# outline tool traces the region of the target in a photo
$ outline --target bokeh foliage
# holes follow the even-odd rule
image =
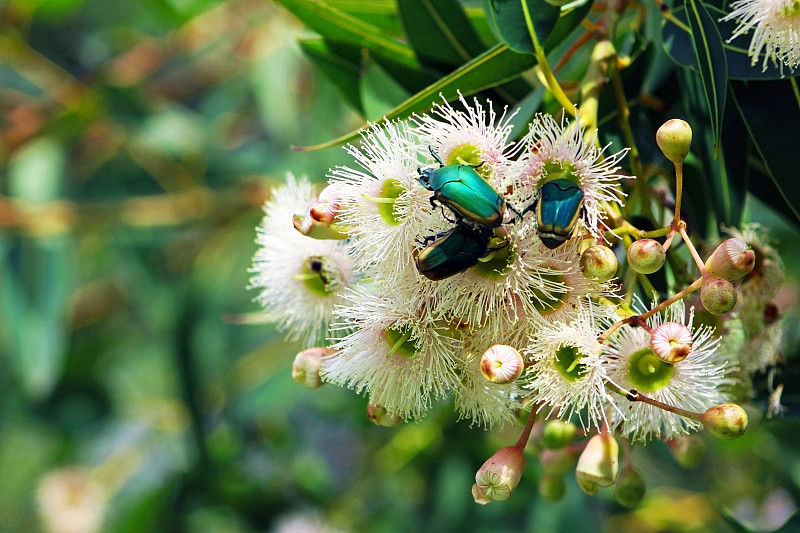
[[[588,498],[568,479],[565,500],[550,504],[536,495],[538,471],[530,467],[514,500],[478,508],[468,492],[474,470],[498,447],[515,440],[514,431],[492,435],[456,422],[446,407],[419,423],[389,429],[373,427],[363,416],[365,400],[331,386],[312,393],[293,383],[288,371],[295,349],[260,320],[246,288],[260,206],[287,170],[322,182],[327,169],[348,160],[338,147],[300,153],[289,149],[350,137],[366,120],[425,110],[437,98],[481,93],[520,110],[515,122],[523,125],[535,111],[558,108],[529,70],[535,58],[515,52],[531,46],[503,18],[490,17],[479,3],[390,1],[346,2],[165,0],[111,3],[96,0],[8,0],[0,6],[0,160],[0,531],[41,530],[36,488],[48,471],[79,466],[102,486],[108,511],[103,531],[268,531],[294,512],[318,513],[341,529],[352,531],[625,531],[714,531],[742,531],[742,512],[725,522],[725,511],[751,502],[756,510],[767,495],[800,498],[800,459],[795,443],[796,417],[767,421],[736,444],[708,442],[710,457],[693,472],[678,468],[664,446],[653,445],[637,456],[653,487],[643,507],[629,514],[604,497]],[[622,76],[645,163],[664,166],[654,148],[652,123],[676,109],[700,126],[694,176],[713,203],[689,201],[693,224],[712,234],[716,223],[755,220],[772,225],[793,282],[798,280],[796,187],[775,188],[794,175],[790,158],[797,131],[796,107],[778,112],[758,105],[763,98],[786,100],[787,79],[741,79],[733,59],[715,86],[720,96],[717,108],[678,87],[694,87],[697,96],[706,82],[684,32],[655,24],[657,9],[643,5],[649,17],[628,20],[615,45],[633,60]],[[558,58],[575,38],[591,1],[560,18],[552,9],[539,12],[544,48]],[[601,98],[601,116],[611,139],[619,139],[614,102]],[[728,175],[713,147],[721,142],[726,160],[739,157],[747,170]],[[785,401],[792,407],[798,391],[787,366]],[[797,354],[797,329],[787,328],[788,360]],[[680,68],[656,48],[661,34]],[[579,80],[587,57],[565,66]],[[736,54],[724,45],[711,53]]]

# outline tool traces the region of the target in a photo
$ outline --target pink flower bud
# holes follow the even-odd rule
[[[688,327],[682,324],[674,322],[666,322],[658,327],[652,334],[651,342],[651,346],[653,350],[660,359],[671,364],[677,363],[683,360],[690,354],[692,346],[692,334]]]

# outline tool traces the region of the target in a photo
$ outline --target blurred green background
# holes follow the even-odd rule
[[[761,515],[774,522],[760,530],[799,531],[796,520],[783,524],[800,496],[800,457],[797,416],[758,422],[748,436],[732,444],[707,441],[710,456],[695,470],[680,469],[663,444],[635,450],[636,465],[646,473],[651,493],[642,508],[632,512],[616,506],[610,493],[590,498],[567,476],[565,499],[553,504],[537,496],[538,467],[533,460],[512,500],[477,507],[469,494],[475,470],[495,450],[516,440],[515,428],[493,435],[457,422],[446,404],[422,422],[390,429],[375,427],[364,416],[366,400],[331,386],[311,392],[291,381],[289,370],[297,346],[288,344],[260,319],[247,284],[262,203],[287,170],[323,183],[328,168],[349,162],[341,148],[302,153],[289,147],[325,142],[364,124],[304,58],[295,40],[304,29],[279,7],[262,0],[148,0],[120,2],[97,0],[7,0],[0,2],[0,259],[0,532],[66,532],[445,531],[639,531],[739,531],[744,518],[756,523]],[[775,227],[793,281],[797,282],[798,249],[789,249],[797,229],[762,208],[749,208]],[[788,373],[784,401],[791,406],[797,392]],[[797,353],[797,328],[787,335],[790,356]],[[725,519],[726,508],[739,518]]]

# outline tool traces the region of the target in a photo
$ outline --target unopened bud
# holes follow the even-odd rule
[[[555,502],[560,501],[563,497],[565,490],[565,485],[563,476],[559,475],[558,476],[546,473],[540,478],[539,485],[539,494],[548,501]]]
[[[578,460],[578,464],[576,468],[576,478],[582,489],[589,494],[594,494],[602,487],[613,485],[617,476],[618,468],[618,445],[612,434],[599,434],[591,437]]]
[[[631,467],[625,467],[620,471],[615,484],[614,495],[617,502],[624,507],[632,507],[640,503],[644,496],[646,490],[645,481],[643,477],[639,471]]]
[[[500,449],[482,465],[476,474],[476,485],[480,495],[491,500],[506,500],[512,495],[518,484],[525,467],[526,462],[523,450],[515,446],[508,446]]]
[[[521,374],[524,369],[524,362],[520,353],[514,348],[508,345],[496,344],[488,349],[483,355],[480,361],[481,372],[486,380],[492,383],[501,384],[509,383],[517,379]]]
[[[670,364],[674,364],[684,360],[690,354],[692,347],[692,334],[688,327],[682,324],[674,322],[666,322],[655,329],[651,338],[651,346],[653,350],[660,359]]]
[[[666,258],[666,254],[662,246],[658,241],[651,239],[640,239],[631,244],[627,251],[627,259],[630,266],[634,271],[643,274],[650,274],[659,270],[664,264]]]
[[[729,238],[717,247],[705,264],[706,268],[712,276],[719,277],[729,281],[733,281],[741,278],[753,270],[756,263],[756,255],[754,250],[749,247],[745,242],[737,238]]]
[[[398,425],[404,420],[397,413],[390,413],[387,409],[382,406],[374,404],[371,401],[367,406],[367,415],[368,419],[378,426],[391,427]]]
[[[656,136],[656,141],[666,158],[675,163],[682,163],[685,159],[689,152],[692,138],[692,129],[688,123],[680,119],[671,119],[664,123],[658,130]]]
[[[731,403],[726,403],[710,407],[702,416],[701,421],[708,432],[721,439],[728,440],[732,440],[741,437],[746,431],[748,423],[748,417],[746,412],[741,406]]]
[[[547,474],[560,476],[565,474],[575,466],[578,456],[578,452],[568,448],[557,450],[543,450],[539,455],[540,462],[543,469]]]
[[[586,277],[602,282],[612,279],[616,274],[618,267],[618,261],[612,249],[607,246],[601,245],[593,245],[585,250],[580,257],[580,266],[581,270]]]
[[[310,389],[315,389],[325,384],[321,377],[320,372],[324,358],[337,352],[338,350],[332,348],[320,347],[314,347],[302,351],[297,354],[293,362],[291,374],[294,380]]]
[[[553,420],[546,423],[541,439],[541,443],[544,448],[554,450],[560,449],[572,443],[577,435],[578,431],[577,427],[572,423],[559,420]]]
[[[728,281],[719,277],[710,277],[703,281],[700,293],[701,302],[705,309],[711,313],[719,315],[730,311],[736,305],[737,299],[736,288]]]
[[[699,466],[706,457],[706,444],[702,437],[696,434],[686,435],[667,441],[667,444],[674,458],[682,467],[689,468],[695,468]]]
[[[338,215],[341,204],[340,196],[335,186],[329,185],[321,191],[316,203],[309,209],[309,214],[310,218],[319,223],[328,225],[332,224]]]

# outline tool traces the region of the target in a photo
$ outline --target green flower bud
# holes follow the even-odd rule
[[[578,429],[574,424],[556,419],[546,423],[541,439],[541,443],[544,448],[554,450],[560,449],[572,443],[577,435]]]
[[[696,434],[681,436],[666,442],[675,460],[684,468],[695,468],[699,466],[706,457],[706,444],[702,437]]]
[[[539,456],[541,465],[547,475],[561,476],[573,468],[577,459],[577,453],[568,449],[552,450],[544,449]]]
[[[639,471],[631,467],[625,467],[620,471],[615,484],[614,495],[617,502],[624,507],[633,507],[640,503],[644,496],[646,490],[645,481],[643,477]]]
[[[731,310],[736,305],[737,299],[737,295],[736,290],[730,282],[720,277],[710,277],[703,281],[700,293],[701,302],[705,309],[714,314],[723,314]]]
[[[594,494],[602,487],[613,485],[618,474],[618,445],[612,434],[599,434],[592,437],[581,454],[576,469],[576,478],[582,489],[589,494]]]
[[[685,159],[689,152],[692,138],[692,129],[688,123],[680,119],[671,119],[664,123],[658,130],[656,136],[656,141],[666,158],[675,163],[682,163]]]
[[[563,497],[565,490],[565,484],[562,476],[545,473],[540,479],[539,484],[539,494],[548,501],[555,502],[560,501]]]
[[[593,245],[585,250],[580,257],[580,266],[581,270],[586,277],[602,282],[612,279],[616,274],[618,267],[618,262],[615,254],[608,246],[600,245]]]
[[[370,402],[367,406],[367,415],[368,419],[378,426],[391,427],[395,426],[401,423],[404,419],[395,413],[390,413],[385,407]]]
[[[719,245],[705,263],[706,268],[712,276],[719,277],[729,281],[733,281],[741,278],[753,270],[756,263],[756,253],[743,241],[737,238],[730,238]]]
[[[526,462],[523,450],[515,446],[509,446],[500,449],[482,465],[476,474],[476,484],[473,488],[473,498],[476,493],[476,488],[481,499],[496,500],[506,500],[512,495],[518,484],[525,467]],[[476,503],[481,503],[476,497]]]
[[[338,350],[330,348],[320,347],[314,347],[302,351],[297,354],[293,362],[291,374],[293,379],[297,382],[311,389],[316,389],[324,384],[320,375],[320,371],[324,358],[336,353]]]
[[[748,423],[748,417],[746,412],[741,406],[731,403],[724,403],[709,408],[702,416],[701,421],[708,432],[721,439],[728,440],[732,440],[740,437],[745,433]]]
[[[634,271],[643,274],[650,274],[659,270],[664,264],[666,257],[666,253],[661,245],[658,241],[651,239],[640,239],[631,244],[627,251],[627,259],[630,266]]]

